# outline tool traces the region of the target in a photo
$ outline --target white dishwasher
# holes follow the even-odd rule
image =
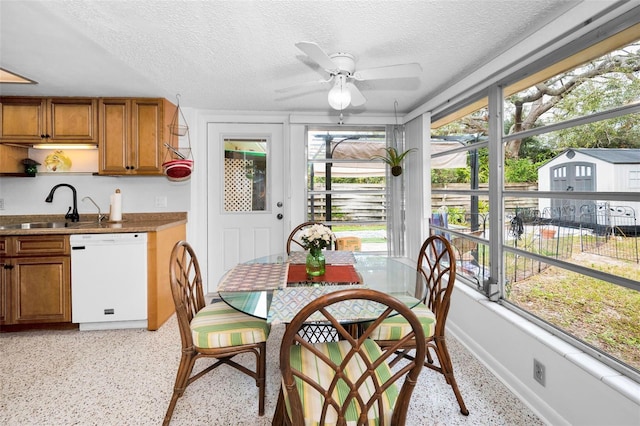
[[[80,330],[112,329],[121,328],[147,328],[147,233],[114,233],[112,234],[74,234],[70,235],[71,257],[72,322],[79,324]]]

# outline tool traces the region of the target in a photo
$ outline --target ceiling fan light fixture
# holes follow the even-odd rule
[[[331,107],[336,110],[340,111],[345,109],[351,102],[351,93],[346,84],[346,77],[340,74],[336,76],[336,81],[334,85],[328,94],[328,102]]]

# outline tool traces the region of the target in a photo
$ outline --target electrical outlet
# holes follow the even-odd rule
[[[167,197],[165,196],[156,196],[155,199],[155,207],[160,208],[166,208],[167,206]]]
[[[3,198],[0,198],[0,210],[4,210],[5,207],[4,200]]]
[[[546,378],[546,373],[545,366],[539,361],[535,359],[534,358],[533,371],[533,375],[535,380],[543,386],[545,386]]]

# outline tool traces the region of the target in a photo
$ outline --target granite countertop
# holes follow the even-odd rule
[[[187,212],[171,212],[169,213],[137,213],[123,214],[122,222],[115,222],[103,221],[99,223],[95,214],[81,214],[79,222],[65,221],[64,216],[40,215],[28,215],[0,216],[0,236],[27,235],[77,234],[106,233],[151,232],[158,231],[187,223]],[[43,223],[46,222],[56,222],[57,227],[45,228],[16,228],[2,229],[3,226],[27,223]]]

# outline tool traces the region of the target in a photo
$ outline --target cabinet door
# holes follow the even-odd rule
[[[97,144],[98,121],[97,106],[97,100],[89,98],[53,98],[48,101],[47,113],[48,134],[47,143],[82,143]]]
[[[134,169],[136,174],[162,174],[162,168],[163,146],[164,142],[169,142],[163,140],[164,135],[163,128],[163,104],[162,100],[154,99],[134,99],[132,105],[132,140],[134,160]]]
[[[110,174],[128,174],[132,166],[131,160],[130,133],[130,101],[126,99],[101,99],[99,107],[99,119],[100,132],[99,155],[99,173]]]
[[[38,98],[20,98],[4,97],[0,99],[0,142],[27,143],[41,143],[46,133],[46,116],[45,112],[46,104],[45,100]]]
[[[4,260],[0,260],[0,325],[5,324],[7,317],[7,312],[8,304],[7,300],[8,294],[7,290],[8,284],[7,278],[8,276],[8,271],[9,270],[5,269],[6,261]]]
[[[70,256],[46,256],[46,257],[16,258],[11,261],[15,265],[11,271],[11,280],[12,318],[6,323],[18,324],[64,322],[71,322],[70,289]]]
[[[7,311],[9,304],[7,299],[8,297],[8,269],[10,266],[6,258],[9,252],[8,246],[10,239],[5,237],[0,237],[0,325],[5,323],[7,316]]]

